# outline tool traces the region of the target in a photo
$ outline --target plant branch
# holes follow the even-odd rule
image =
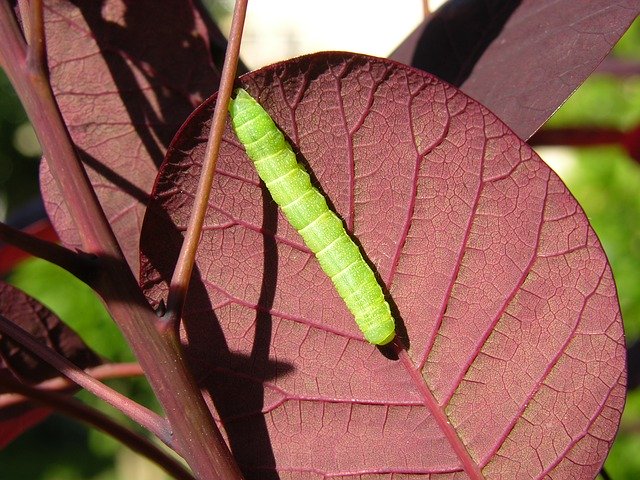
[[[171,434],[166,420],[150,410],[107,386],[91,376],[54,350],[41,343],[37,339],[2,315],[0,315],[0,331],[53,367],[76,384],[82,387],[107,403],[123,412],[127,416],[153,433],[164,442],[171,446]]]
[[[110,417],[70,396],[55,392],[41,390],[33,386],[29,386],[10,376],[0,376],[0,385],[45,406],[50,407],[73,418],[84,422],[106,433],[115,438],[132,450],[147,458],[158,465],[168,473],[177,479],[186,480],[193,480],[193,476],[184,468],[182,464],[155,445],[147,438],[120,424]]]
[[[218,429],[195,381],[186,364],[179,339],[174,335],[164,336],[157,328],[157,317],[141,291],[134,276],[126,262],[77,154],[62,118],[46,76],[30,70],[26,64],[27,49],[9,3],[3,0],[0,4],[0,62],[21,100],[38,136],[51,171],[61,193],[66,200],[70,216],[74,221],[85,252],[96,255],[102,269],[94,286],[105,302],[109,311],[123,333],[145,372],[154,391],[166,414],[175,438],[173,445],[180,451],[198,478],[233,480],[243,478]]]
[[[634,77],[640,75],[640,61],[621,58],[609,55],[602,62],[597,68],[596,73],[601,74],[608,74],[623,78],[628,77]]]
[[[12,64],[21,64],[25,61],[27,53],[26,45],[22,39],[20,30],[16,22],[11,8],[8,1],[1,1],[0,5],[0,65],[11,79],[10,73]]]
[[[423,10],[423,16],[424,18],[428,17],[431,13],[431,11],[428,0],[422,0]]]
[[[46,56],[43,10],[43,5],[42,0],[30,0],[29,5],[29,28],[27,32],[28,46],[27,62],[30,70],[34,72],[38,72],[38,75],[47,75]]]
[[[592,127],[576,127],[554,128],[544,129],[539,131],[529,139],[528,143],[533,146],[552,145],[579,147],[588,147],[602,145],[618,145],[626,150],[627,154],[636,161],[640,163],[640,126],[637,126],[627,131],[621,131],[617,129]]]
[[[531,145],[549,145],[572,146],[590,146],[606,144],[621,144],[624,142],[625,134],[619,130],[606,128],[592,128],[584,127],[572,128],[549,128],[540,130],[533,135],[527,142]]]
[[[138,363],[113,363],[111,364],[104,364],[84,370],[88,375],[97,380],[103,380],[139,376],[145,375]],[[47,391],[68,393],[77,388],[77,385],[64,376],[51,378],[31,386],[41,391]],[[6,408],[15,405],[29,401],[29,398],[17,393],[2,393],[0,396],[0,409]]]
[[[30,25],[30,37],[35,44],[26,46],[8,2],[0,2],[0,63],[13,85],[33,125],[43,150],[52,170],[58,173],[54,175],[65,198],[69,212],[81,231],[85,250],[90,253],[103,253],[118,254],[120,249],[76,152],[52,93],[41,56],[44,47],[40,45],[43,39],[37,40],[41,29],[34,25]],[[37,9],[32,2],[30,11]],[[37,12],[34,16],[36,23],[39,18]]]
[[[91,285],[93,276],[95,277],[98,264],[96,257],[79,252],[74,252],[64,247],[49,241],[43,240],[14,228],[0,222],[0,240],[6,243],[13,245],[34,256],[41,258],[61,267],[71,273],[85,283]]]
[[[238,0],[235,6],[230,33],[228,47],[221,75],[221,80],[205,153],[203,164],[193,208],[183,243],[170,284],[167,305],[167,310],[163,318],[163,329],[175,329],[181,317],[185,299],[195,261],[196,251],[200,238],[208,204],[221,142],[226,122],[228,105],[232,93],[238,62],[242,35],[248,0]]]

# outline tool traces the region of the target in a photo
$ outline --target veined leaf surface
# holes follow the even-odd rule
[[[397,311],[408,357],[398,360],[365,342],[349,313],[303,241],[276,208],[231,131],[227,129],[184,318],[183,337],[197,377],[214,404],[232,450],[248,478],[419,478],[589,478],[597,474],[616,432],[625,393],[624,337],[615,287],[605,255],[582,210],[556,175],[491,112],[454,88],[425,73],[388,61],[353,54],[328,53],[294,59],[244,76],[239,83],[258,99],[289,139],[378,272]],[[156,302],[163,298],[191,208],[215,99],[210,99],[188,119],[171,146],[155,186],[154,201],[146,216],[142,237],[142,284]]]

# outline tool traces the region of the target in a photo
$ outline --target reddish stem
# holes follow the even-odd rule
[[[13,245],[32,255],[46,260],[68,271],[87,284],[91,285],[91,278],[94,274],[98,265],[95,258],[83,253],[74,252],[62,246],[36,237],[13,228],[1,222],[0,223],[0,240]]]
[[[67,395],[49,391],[42,391],[37,388],[24,384],[9,376],[0,376],[0,385],[45,406],[53,408],[57,411],[84,422],[112,436],[134,451],[154,462],[175,478],[183,480],[193,480],[193,476],[177,461],[164,452],[146,438],[118,423],[101,412],[82,403],[76,399]]]
[[[557,145],[562,146],[585,147],[604,145],[618,145],[624,148],[630,157],[637,161],[640,161],[640,125],[626,132],[615,129],[587,127],[576,127],[544,129],[538,132],[529,140],[529,144],[533,146],[542,145]]]
[[[101,381],[110,379],[140,376],[145,375],[138,363],[114,363],[112,364],[104,364],[83,370],[91,377]],[[63,376],[48,379],[32,386],[40,391],[47,391],[63,393],[68,393],[77,389],[77,385],[73,382]],[[0,396],[0,409],[2,409],[15,405],[29,401],[29,398],[17,393],[2,393]]]
[[[127,339],[144,370],[169,420],[176,445],[199,478],[216,479],[241,479],[239,470],[224,441],[185,362],[180,343],[173,332],[164,336],[155,328],[157,317],[147,302],[127,264],[76,152],[52,93],[43,65],[36,69],[26,61],[28,54],[22,35],[8,2],[0,2],[0,62],[21,100],[38,136],[53,176],[67,204],[70,216],[74,220],[85,251],[96,256],[102,268],[94,286],[105,302],[109,311]],[[30,36],[33,44],[38,43]]]
[[[26,259],[29,258],[30,254],[13,245],[6,244],[4,245],[0,244],[0,276],[4,276],[10,272],[17,264]],[[44,241],[55,242],[59,239],[48,219],[43,218],[22,229],[21,231],[33,238],[37,238]]]
[[[118,409],[133,420],[146,428],[167,444],[171,445],[171,435],[166,420],[143,406],[135,402],[92,377],[54,350],[41,343],[32,335],[1,315],[0,316],[0,332],[9,337],[26,349],[40,358],[78,385],[84,388],[112,406]]]
[[[623,141],[625,134],[619,130],[603,128],[585,128],[551,128],[538,131],[527,141],[531,145],[555,145],[578,146],[591,146],[603,144],[618,144]]]
[[[227,116],[227,110],[233,88],[238,62],[242,35],[248,0],[238,0],[235,6],[230,33],[228,47],[221,75],[221,80],[201,173],[193,207],[184,240],[170,284],[167,305],[167,311],[163,318],[164,322],[163,329],[174,329],[180,319],[194,264],[197,247],[199,242],[207,209],[217,161]]]

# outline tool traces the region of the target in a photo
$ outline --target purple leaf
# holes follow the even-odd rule
[[[503,120],[521,138],[528,139],[586,79],[598,66],[640,12],[640,6],[636,0],[594,0],[577,2],[573,0],[527,0],[507,2],[500,0],[450,0],[419,26],[392,54],[390,58],[425,70],[460,88],[463,92],[481,102]]]
[[[63,323],[50,311],[32,297],[4,282],[0,282],[0,315],[13,322],[74,363],[82,368],[99,365],[101,361],[93,351],[87,347],[78,335]],[[0,376],[10,376],[30,384],[37,383],[50,378],[60,376],[57,371],[27,351],[10,339],[0,333]],[[17,404],[0,408],[0,449],[5,446],[24,431],[38,423],[51,412],[46,408],[36,408],[28,404]],[[5,391],[0,388],[0,401]]]
[[[168,144],[179,126],[193,109],[217,88],[218,71],[211,58],[211,35],[216,42],[219,37],[193,3],[174,0],[163,2],[161,9],[154,1],[125,2],[110,0],[104,2],[52,0],[45,4],[48,60],[53,90],[67,126],[84,162],[96,192],[133,270],[137,274],[139,233],[149,193]],[[48,213],[61,239],[66,245],[76,247],[81,245],[77,232],[45,162],[43,161],[41,175],[42,188]]]
[[[183,322],[183,336],[194,372],[213,403],[232,450],[248,478],[312,476],[398,478],[432,475],[478,478],[478,471],[489,478],[594,477],[602,465],[617,429],[625,393],[625,347],[616,291],[606,257],[582,210],[555,174],[492,113],[454,88],[425,73],[396,63],[352,54],[331,53],[302,57],[251,73],[239,81],[270,112],[377,269],[397,310],[400,335],[409,346],[399,359],[366,343],[347,309],[299,236],[276,208],[233,134],[227,128]],[[171,146],[155,187],[154,201],[146,216],[141,239],[143,288],[157,302],[164,296],[191,209],[215,99],[210,99],[188,119]]]

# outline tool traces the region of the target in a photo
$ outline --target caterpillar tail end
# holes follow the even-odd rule
[[[396,334],[395,330],[391,331],[391,332],[381,339],[367,339],[369,342],[375,345],[383,346],[389,344],[395,338]]]

